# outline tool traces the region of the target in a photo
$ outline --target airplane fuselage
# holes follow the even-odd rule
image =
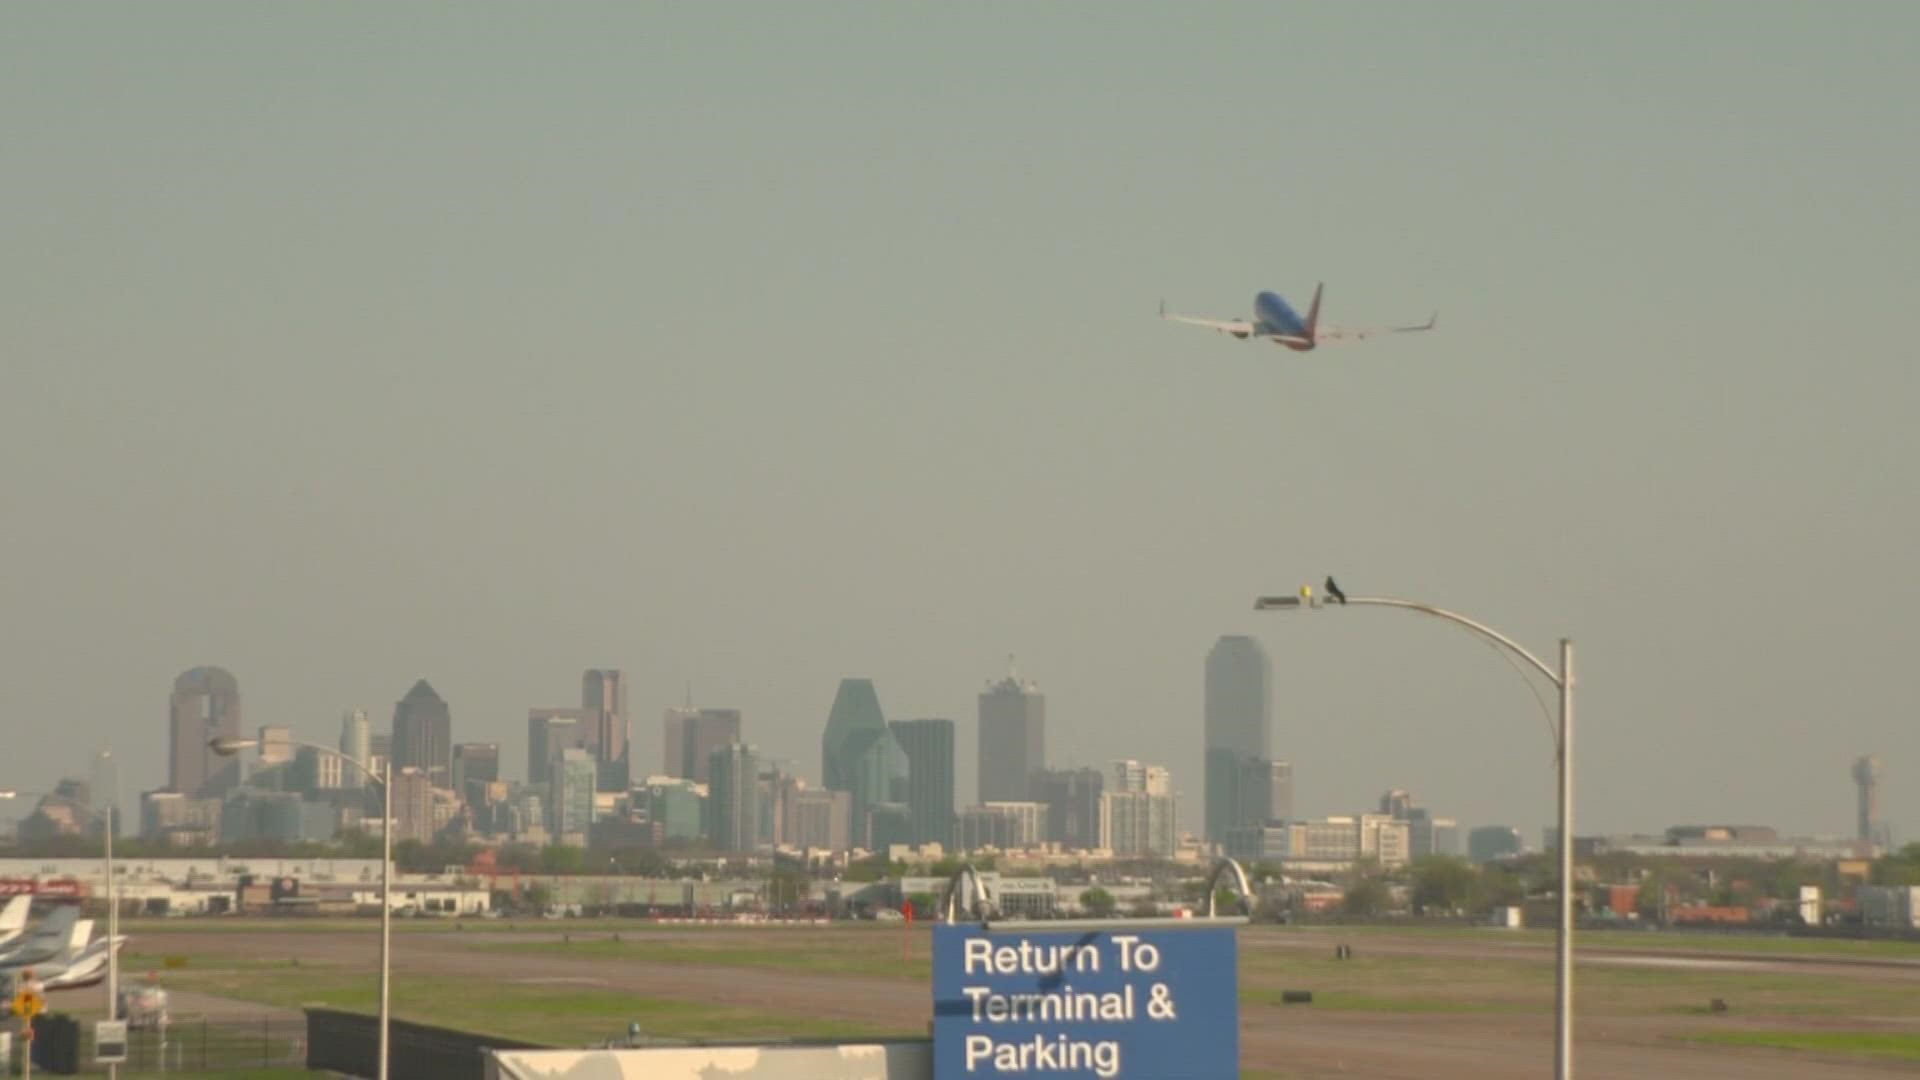
[[[1258,336],[1279,339],[1278,343],[1296,351],[1311,351],[1315,345],[1313,334],[1305,322],[1279,294],[1264,290],[1256,296],[1254,305],[1255,331]]]

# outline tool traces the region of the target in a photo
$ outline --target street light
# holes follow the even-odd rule
[[[1557,672],[1507,636],[1466,616],[1429,605],[1390,597],[1338,596],[1330,578],[1328,591],[1337,597],[1330,603],[1314,595],[1311,586],[1303,586],[1297,596],[1266,596],[1255,600],[1256,611],[1359,605],[1392,607],[1436,617],[1459,625],[1526,661],[1559,690],[1560,707],[1556,759],[1558,775],[1559,907],[1556,959],[1555,1077],[1566,1080],[1572,1076],[1573,878],[1572,730],[1575,682],[1572,639],[1560,639],[1560,664]]]
[[[104,846],[105,899],[107,907],[107,973],[105,982],[107,998],[107,1021],[118,1021],[118,964],[117,929],[118,907],[113,861],[113,837],[117,815],[116,806],[110,801],[105,810],[106,820],[103,828]],[[22,792],[16,789],[0,789],[0,800],[13,800],[27,794],[45,794],[33,792]],[[108,1070],[110,1076],[117,1076],[117,1065],[109,1063]]]
[[[326,746],[290,739],[284,741],[284,745],[312,750],[351,764],[383,789],[383,860],[381,880],[381,923],[378,1040],[378,1080],[389,1080],[390,965],[392,836],[393,824],[391,776],[392,765],[390,756],[383,759],[382,775],[376,775],[368,765]],[[218,755],[231,756],[260,745],[261,740],[223,736],[209,741],[209,748]]]

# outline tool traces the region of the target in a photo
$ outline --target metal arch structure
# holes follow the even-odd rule
[[[942,907],[946,923],[953,924],[957,922],[958,907],[964,895],[965,912],[969,918],[977,919],[984,924],[999,914],[996,906],[979,873],[971,863],[964,863],[950,878]]]
[[[1208,879],[1206,905],[1206,915],[1208,919],[1218,918],[1217,901],[1223,878],[1227,878],[1227,884],[1237,895],[1242,915],[1251,916],[1256,899],[1243,867],[1234,858],[1224,857],[1217,860]]]

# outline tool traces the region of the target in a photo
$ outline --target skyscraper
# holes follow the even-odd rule
[[[186,795],[220,795],[240,784],[241,765],[238,757],[219,757],[208,746],[213,738],[241,736],[241,703],[236,679],[219,667],[196,667],[177,677],[170,701],[169,790]]]
[[[693,780],[698,783],[708,783],[712,751],[742,739],[742,721],[740,709],[668,707],[663,722],[663,774]]]
[[[544,784],[549,782],[551,769],[565,749],[583,749],[582,742],[578,733],[581,710],[537,708],[529,710],[528,728],[529,732],[527,778],[528,784]]]
[[[549,779],[548,827],[555,843],[582,843],[592,824],[594,813],[594,797],[597,774],[596,762],[592,755],[583,750],[569,748],[562,751],[558,760],[552,765]]]
[[[426,771],[410,767],[403,769],[396,765],[392,777],[394,788],[392,799],[394,819],[391,825],[395,842],[413,840],[423,844],[430,844],[434,837],[432,784]]]
[[[1035,775],[1033,783],[1033,800],[1044,804],[1047,808],[1043,839],[1070,851],[1099,847],[1100,803],[1105,786],[1103,772],[1092,768],[1043,770]],[[1140,784],[1144,786],[1144,768],[1142,766]]]
[[[1857,785],[1858,807],[1858,839],[1888,851],[1893,847],[1892,828],[1882,815],[1880,801],[1881,761],[1877,756],[1867,755],[1857,759],[1852,768],[1852,775]]]
[[[362,709],[355,708],[347,711],[343,716],[339,745],[340,753],[369,771],[373,768],[370,728],[367,713]],[[350,766],[342,770],[342,787],[364,787],[368,782],[368,773]]]
[[[840,683],[823,737],[823,787],[850,793],[850,832],[852,844],[865,848],[870,843],[869,812],[874,803],[906,802],[909,767],[908,758],[886,724],[870,679],[845,679]]]
[[[760,812],[761,808],[758,755],[752,745],[733,742],[712,750],[708,756],[709,788],[709,840],[715,850],[729,852],[751,852],[757,847],[760,834]]]
[[[1206,801],[1205,826],[1208,839],[1224,844],[1231,829],[1262,824],[1266,822],[1242,820],[1241,782],[1250,761],[1271,761],[1269,727],[1272,664],[1258,642],[1246,636],[1222,636],[1213,646],[1206,659],[1204,717]]]
[[[614,669],[588,669],[583,676],[582,707],[588,716],[587,730],[582,732],[588,749],[595,754],[598,772],[597,783],[601,791],[627,791],[630,775],[630,728],[628,708],[628,685],[624,672]]]
[[[1045,698],[1034,682],[1019,679],[1010,663],[1008,675],[979,695],[978,756],[979,803],[1029,800],[1032,774],[1045,768]]]
[[[494,743],[466,742],[455,745],[452,754],[452,787],[455,793],[469,805],[478,809],[486,804],[486,785],[499,779],[499,745]]]
[[[1177,846],[1177,806],[1167,769],[1160,766],[1144,766],[1135,760],[1113,762],[1114,789],[1101,794],[1100,846],[1119,856],[1172,856]]]
[[[402,699],[396,703],[392,728],[392,763],[395,771],[409,767],[423,770],[432,786],[446,788],[451,784],[451,727],[449,706],[425,680],[421,678]]]
[[[895,722],[891,726],[895,738],[906,755],[908,762],[907,802],[910,820],[908,842],[915,845],[937,843],[950,850],[953,843],[955,751],[955,725],[950,719],[930,718]]]

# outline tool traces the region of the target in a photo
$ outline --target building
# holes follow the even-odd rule
[[[1457,856],[1458,826],[1454,819],[1434,816],[1427,808],[1417,805],[1411,793],[1403,789],[1390,789],[1380,798],[1380,814],[1408,824],[1410,858],[1416,859],[1432,855]]]
[[[1907,885],[1895,886],[1860,885],[1856,891],[1856,900],[1862,923],[1874,927],[1892,927],[1904,930],[1920,930],[1920,886]]]
[[[347,711],[343,716],[338,745],[340,753],[360,765],[362,769],[346,768],[342,771],[342,786],[361,787],[368,785],[370,775],[379,775],[373,766],[371,735],[368,715],[364,709],[355,708]]]
[[[368,759],[372,776],[377,777],[384,776],[392,759],[392,738],[390,733],[373,732],[369,737],[369,755]]]
[[[1255,800],[1242,791],[1248,772],[1259,773],[1259,767],[1250,763],[1271,762],[1270,741],[1271,660],[1256,640],[1245,636],[1222,636],[1206,655],[1204,715],[1205,791],[1205,831],[1208,839],[1223,844],[1229,832],[1238,827],[1264,825],[1264,820],[1255,820]]]
[[[230,793],[222,805],[219,831],[223,844],[251,840],[271,840],[289,843],[331,841],[337,830],[337,818],[333,807],[325,803],[304,801],[298,793],[260,791],[243,788]]]
[[[1177,806],[1171,787],[1169,771],[1163,767],[1143,765],[1135,759],[1115,761],[1112,766],[1113,787],[1100,796],[1099,846],[1117,856],[1147,856],[1172,857],[1178,845]]]
[[[1877,756],[1867,755],[1857,759],[1852,768],[1852,775],[1857,787],[1857,839],[1884,850],[1892,849],[1891,829],[1881,813],[1880,799],[1881,763]]]
[[[909,844],[937,843],[945,847],[952,847],[955,815],[955,724],[949,719],[930,718],[895,722],[889,726],[908,761],[907,802],[910,811]]]
[[[1364,859],[1373,860],[1384,868],[1403,866],[1411,860],[1408,823],[1383,814],[1362,814],[1303,821],[1287,821],[1263,829],[1261,848],[1256,857],[1291,864],[1308,864],[1315,869],[1345,870]]]
[[[1852,838],[1782,837],[1772,827],[1751,825],[1687,825],[1670,827],[1662,837],[1637,836],[1575,837],[1575,854],[1583,857],[1599,853],[1700,858],[1795,859],[1828,860],[1872,859],[1874,848],[1870,843]],[[1557,830],[1549,826],[1544,832],[1549,851],[1557,845]]]
[[[435,833],[433,787],[429,774],[421,768],[411,766],[403,767],[395,766],[392,776],[393,839],[395,843],[412,840],[422,844],[431,844]]]
[[[1006,678],[991,684],[978,698],[978,786],[980,803],[1025,801],[1031,797],[1030,782],[1032,774],[1045,768],[1045,698],[1034,682],[1019,679],[1011,664]]]
[[[487,785],[500,779],[499,744],[488,742],[468,742],[455,745],[452,754],[452,791],[469,805],[484,805]]]
[[[172,846],[188,846],[211,845],[219,842],[219,828],[222,812],[222,800],[214,797],[198,797],[171,791],[146,792],[142,799],[142,835],[147,838],[162,841]]]
[[[1468,835],[1468,858],[1475,863],[1484,863],[1506,857],[1520,854],[1523,849],[1522,836],[1517,828],[1501,825],[1490,825],[1473,828]]]
[[[1101,798],[1104,787],[1104,774],[1097,768],[1047,769],[1034,774],[1031,784],[1034,800],[1046,806],[1046,816],[1043,832],[1043,841],[1059,845],[1063,850],[1086,850],[1100,847]]]
[[[757,849],[760,835],[760,810],[759,763],[756,749],[752,745],[734,742],[712,750],[708,759],[709,816],[708,839],[713,849],[726,852],[750,852]]]
[[[616,669],[589,669],[583,674],[582,709],[588,718],[585,736],[586,748],[595,756],[599,791],[626,792],[630,783],[630,725],[628,709],[628,682],[623,672]]]
[[[559,759],[550,767],[546,826],[555,843],[583,843],[594,816],[594,798],[597,782],[597,764],[592,755],[581,749],[569,748],[562,751]]]
[[[908,804],[897,802],[875,802],[869,806],[866,832],[868,837],[867,847],[874,852],[884,853],[897,846],[912,846],[912,813]]]
[[[789,807],[792,801],[805,786],[801,779],[781,767],[781,763],[762,759],[759,764],[757,791],[759,806],[757,818],[757,847],[773,849],[791,846],[787,830],[792,817]]]
[[[1039,803],[1028,801],[997,801],[968,807],[959,814],[959,844],[962,851],[974,851],[986,848],[1001,850],[1025,849],[1039,845],[1045,816],[1045,807]]]
[[[347,788],[346,773],[353,770],[340,757],[309,747],[301,747],[296,750],[291,774],[291,790],[310,796],[324,792]]]
[[[91,763],[89,781],[94,813],[100,816],[107,827],[112,827],[116,839],[120,834],[122,815],[118,796],[119,784],[117,764],[110,749],[96,752]]]
[[[568,709],[530,709],[528,723],[528,752],[526,777],[529,784],[544,784],[549,782],[553,766],[558,763],[564,750],[581,748],[579,736],[580,710]]]
[[[849,793],[851,842],[858,847],[871,847],[869,809],[876,803],[907,803],[910,772],[908,757],[886,724],[870,679],[843,679],[839,686],[823,737],[823,787]]]
[[[742,740],[742,715],[740,710],[723,708],[696,708],[689,706],[666,709],[663,725],[663,757],[662,770],[666,775],[684,778],[703,784],[709,783],[708,765],[713,751]]]
[[[843,852],[850,848],[851,795],[844,791],[808,788],[798,791],[788,804],[789,821],[785,830],[789,845],[797,848]]]
[[[169,704],[169,790],[187,796],[220,795],[240,785],[242,767],[239,757],[222,757],[210,750],[209,742],[217,737],[240,738],[242,714],[237,679],[219,667],[196,667],[177,677]]]
[[[680,777],[651,776],[633,790],[634,809],[659,826],[659,834],[663,843],[676,842],[697,843],[703,834],[707,788]]]
[[[424,771],[431,786],[446,788],[451,785],[451,731],[450,708],[425,679],[420,679],[396,705],[392,725],[392,765],[396,773],[405,768],[415,768]]]

